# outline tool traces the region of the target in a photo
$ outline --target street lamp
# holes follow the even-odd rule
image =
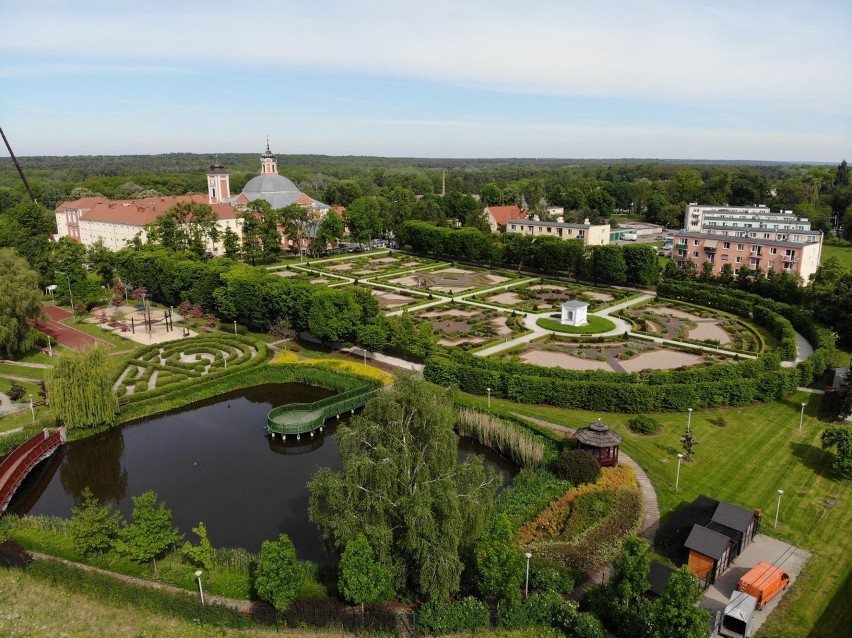
[[[67,281],[69,289],[69,295],[71,306],[72,314],[74,318],[74,323],[76,323],[76,314],[74,310],[74,307],[72,289],[70,279],[68,273],[60,271],[56,271],[57,274],[66,276]]]
[[[490,410],[491,405],[490,403],[491,389],[492,388],[488,387],[486,388],[487,394],[488,407]]]
[[[236,337],[237,335],[237,321],[235,320],[233,321],[234,327],[234,333]]]
[[[198,584],[200,596],[201,604],[204,605],[204,597],[201,578],[203,572],[200,570],[196,570],[195,574]]]
[[[31,392],[29,395],[29,399],[32,417],[32,422],[35,422],[35,420],[34,405],[33,400]]]
[[[693,410],[693,408],[688,408],[688,422],[687,431],[691,430],[690,429],[691,423],[691,417]]]
[[[683,456],[682,452],[677,454],[678,460],[677,470],[676,481],[676,492],[679,488],[679,478],[681,466],[682,458],[683,460]]]
[[[526,564],[526,568],[525,591],[525,597],[528,597],[529,582],[530,558],[531,560],[532,554],[528,551],[525,555],[527,563]]]
[[[49,335],[47,335],[48,345],[49,356],[52,357],[52,351],[51,340]]]
[[[801,403],[801,410],[800,419],[799,432],[800,436],[802,433],[802,429],[803,423],[804,411],[806,404],[805,402]]]
[[[781,498],[783,494],[783,490],[778,488],[778,499],[774,524],[773,529],[777,529],[778,518],[780,510]]]
[[[224,369],[227,370],[227,363],[228,353],[227,353],[223,351]]]

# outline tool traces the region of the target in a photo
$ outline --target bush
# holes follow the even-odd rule
[[[585,450],[574,449],[564,451],[555,459],[552,465],[553,473],[562,480],[567,480],[576,485],[587,483],[594,483],[600,477],[601,471],[599,463],[591,453]]]
[[[574,589],[576,581],[575,576],[570,569],[560,562],[554,561],[539,557],[535,557],[531,560],[529,590],[539,593],[564,594],[570,593]]]
[[[538,626],[549,626],[553,615],[553,611],[560,603],[559,597],[551,593],[544,594],[536,592],[530,594],[527,598],[521,601],[505,605],[500,608],[497,620],[499,627],[510,630],[520,630]]]
[[[134,393],[139,393],[148,390],[148,380],[139,381],[135,384],[134,389]]]
[[[646,415],[639,415],[628,421],[628,427],[634,432],[647,435],[656,433],[660,431],[661,427],[660,423],[655,419]]]
[[[23,398],[26,392],[24,387],[14,380],[11,381],[10,389],[7,394],[12,401],[17,401]]]
[[[33,559],[32,554],[13,541],[7,541],[0,542],[0,567],[25,569]]]
[[[417,617],[417,624],[424,633],[436,636],[467,631],[471,632],[488,625],[490,620],[489,610],[485,603],[472,597],[467,597],[459,601],[444,602],[440,601],[431,601],[422,607]]]

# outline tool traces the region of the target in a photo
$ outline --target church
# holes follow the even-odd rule
[[[228,170],[217,160],[207,171],[208,193],[204,195],[159,196],[133,200],[109,200],[103,197],[89,197],[62,203],[55,210],[57,229],[56,238],[70,237],[88,247],[101,240],[108,249],[115,251],[123,248],[138,235],[145,242],[146,236],[144,227],[179,203],[186,202],[210,205],[217,216],[220,234],[229,228],[241,238],[242,230],[238,214],[246,208],[250,202],[260,199],[267,201],[274,210],[294,203],[307,208],[320,220],[330,207],[301,192],[292,181],[278,174],[277,159],[271,152],[267,141],[266,151],[261,155],[261,173],[249,181],[238,195],[231,196]],[[224,251],[221,241],[210,245],[210,252],[220,256]]]

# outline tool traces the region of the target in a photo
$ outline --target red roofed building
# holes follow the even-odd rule
[[[511,220],[526,219],[526,211],[522,211],[518,206],[511,205],[509,206],[489,206],[484,209],[486,215],[492,232],[497,232],[504,229]]]

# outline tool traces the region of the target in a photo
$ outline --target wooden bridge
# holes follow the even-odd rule
[[[267,433],[273,436],[279,435],[283,438],[287,435],[296,435],[298,440],[302,434],[309,434],[313,437],[316,431],[322,432],[325,421],[332,417],[338,417],[347,411],[353,412],[357,408],[364,406],[367,402],[378,395],[381,389],[365,386],[360,388],[332,396],[313,403],[293,403],[275,408],[268,413],[267,422]]]
[[[0,516],[5,512],[15,492],[23,480],[35,466],[48,457],[59,447],[67,441],[66,434],[66,428],[62,427],[51,435],[46,428],[43,433],[34,436],[19,446],[6,457],[0,465]]]

